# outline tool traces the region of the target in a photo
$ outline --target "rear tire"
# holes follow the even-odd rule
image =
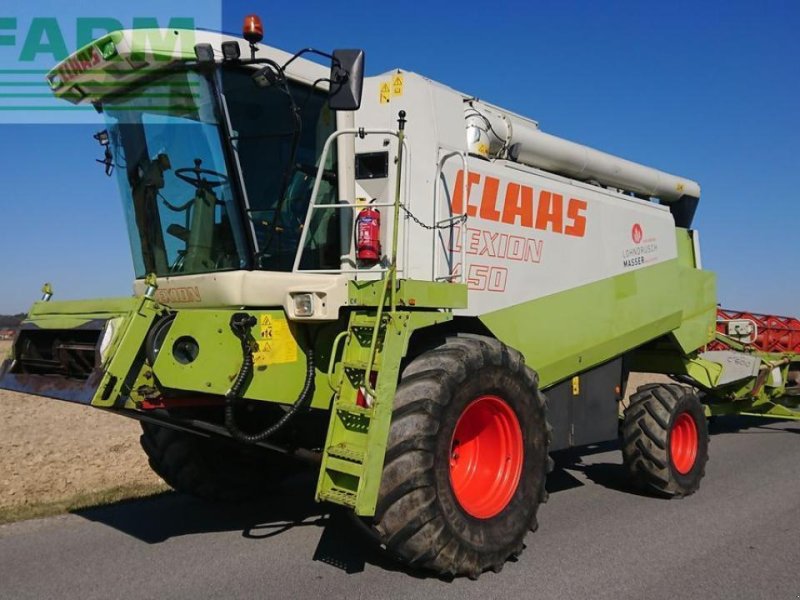
[[[431,570],[441,575],[478,577],[485,569],[500,570],[508,559],[521,553],[526,532],[537,529],[536,515],[539,503],[546,500],[545,479],[550,460],[547,453],[550,437],[545,418],[545,401],[538,389],[538,376],[524,364],[521,354],[494,339],[476,336],[455,337],[414,359],[403,371],[394,402],[393,416],[373,529],[383,546],[398,559],[411,566]]]
[[[675,384],[651,384],[638,388],[625,412],[623,427],[623,457],[625,466],[634,482],[645,488],[670,497],[684,497],[696,492],[705,473],[705,465],[708,459],[708,428],[703,407],[696,393],[690,388]]]
[[[204,437],[141,421],[143,432],[140,438],[141,445],[148,457],[151,469],[176,491],[213,501],[241,501],[262,496],[277,485],[289,472],[290,465],[269,453],[258,448],[240,447],[227,441]]]

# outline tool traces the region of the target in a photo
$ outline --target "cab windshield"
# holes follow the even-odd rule
[[[204,78],[190,70],[171,74],[146,87],[104,105],[129,232],[136,277],[140,278],[149,273],[164,276],[239,269],[247,265],[247,248],[240,225],[229,172],[224,157],[219,117],[211,87]]]
[[[216,80],[224,100],[220,107],[211,81],[191,70],[172,73],[119,98],[104,101],[104,109],[129,232],[136,277],[193,274],[248,268],[281,271],[292,269],[324,143],[335,128],[335,115],[328,109],[326,93],[294,82],[262,88],[253,83],[251,69],[223,67]],[[323,269],[338,268],[341,255],[338,210],[315,211],[301,261],[301,268]],[[334,150],[327,157],[318,198],[319,203],[336,202],[336,158]]]
[[[265,88],[254,85],[251,75],[253,71],[241,68],[223,68],[222,84],[227,111],[230,119],[232,149],[241,169],[248,216],[257,248],[255,268],[279,271],[291,270],[297,250],[323,147],[327,139],[335,130],[335,114],[328,108],[326,92],[293,82],[273,84]],[[338,268],[340,264],[339,225],[339,210],[317,210],[311,223],[301,262],[301,268]],[[334,144],[326,158],[316,203],[329,204],[336,201],[336,155]]]

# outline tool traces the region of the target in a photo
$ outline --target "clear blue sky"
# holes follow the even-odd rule
[[[224,28],[238,32],[243,14],[259,11],[265,22],[265,43],[285,49],[359,47],[366,49],[368,75],[401,66],[538,120],[544,130],[700,181],[703,195],[695,225],[700,231],[705,265],[718,273],[719,299],[727,307],[800,315],[800,270],[795,249],[800,235],[800,192],[800,2],[596,2],[592,1],[383,3],[379,2],[240,2],[225,0]],[[133,276],[128,241],[114,179],[107,179],[93,160],[101,154],[91,135],[98,126],[0,125],[0,314],[26,310],[45,280],[52,281],[59,299],[130,294]]]

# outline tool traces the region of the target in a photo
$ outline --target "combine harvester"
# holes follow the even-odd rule
[[[620,404],[630,371],[666,373],[679,383],[648,385],[636,391],[622,421],[622,452],[632,480],[663,496],[682,497],[697,491],[708,456],[707,417],[732,413],[799,418],[800,322],[789,319],[716,310],[715,276],[701,267],[698,233],[690,228],[700,197],[699,184],[546,134],[537,123],[415,74],[399,70],[364,79],[364,52],[304,50],[293,55],[262,45],[261,22],[250,15],[242,38],[195,31],[120,31],[104,36],[56,67],[47,77],[56,96],[77,104],[90,104],[105,115],[108,129],[100,133],[106,171],[119,179],[135,268],[135,298],[54,302],[50,290],[33,306],[1,371],[0,387],[91,405],[142,421],[142,446],[154,470],[177,490],[211,499],[263,497],[307,460],[318,469],[316,498],[351,509],[391,555],[414,567],[472,578],[520,553],[528,530],[535,530],[552,451],[617,439]],[[303,57],[314,54],[331,62],[330,70]]]

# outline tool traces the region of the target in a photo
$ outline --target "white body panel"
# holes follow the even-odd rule
[[[632,198],[620,196],[527,168],[472,158],[469,162],[471,184],[467,206],[466,263],[464,278],[469,288],[469,307],[461,314],[478,315],[574,288],[676,258],[677,252],[673,218],[665,207]],[[441,245],[442,265],[451,256],[460,264],[461,236],[457,230],[452,243]],[[457,174],[447,174],[448,182],[452,181],[453,195],[458,200]]]
[[[254,271],[228,271],[224,272],[158,278],[158,288],[155,295],[156,300],[168,306],[195,308],[199,307],[236,306],[244,307],[259,306],[282,306],[290,318],[295,317],[294,294],[312,294],[315,314],[303,320],[337,320],[341,306],[346,306],[348,299],[348,278],[344,275],[331,275]],[[144,280],[135,280],[133,287],[135,296],[143,295],[147,286]]]
[[[461,197],[461,175],[467,150],[463,115],[464,95],[419,76],[403,72],[402,95],[392,96],[389,102],[377,102],[383,84],[398,75],[391,73],[365,81],[364,101],[356,116],[356,126],[367,128],[393,128],[400,110],[407,111],[407,132],[411,154],[408,194],[403,200],[414,215],[426,225],[466,210],[466,245],[463,253],[461,225],[433,233],[404,216],[401,220],[403,246],[399,258],[401,276],[424,280],[445,279],[453,273],[469,285],[469,308],[458,312],[465,315],[479,315],[674,259],[677,255],[674,220],[667,207],[508,161],[468,157],[468,201],[465,206]],[[388,179],[356,181],[356,197],[376,198],[379,203],[392,202],[394,191],[394,171],[392,160]],[[387,150],[392,158],[396,143],[368,137],[355,142],[356,153]],[[388,252],[391,235],[391,211],[385,209],[382,230],[384,252]],[[438,207],[434,213],[434,189],[440,157],[448,155],[438,179]],[[548,220],[546,208],[539,209],[543,203],[555,212]]]

